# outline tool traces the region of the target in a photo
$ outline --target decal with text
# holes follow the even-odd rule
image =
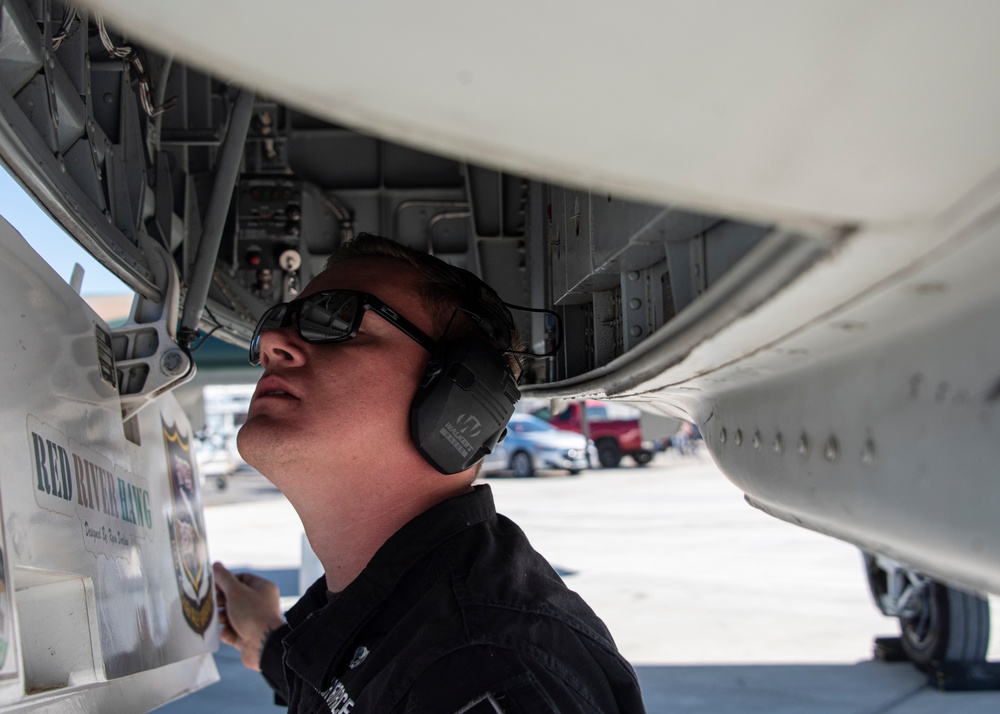
[[[142,540],[151,540],[154,529],[154,510],[146,480],[113,463],[93,449],[72,439],[53,427],[29,415],[27,422],[28,447],[31,453],[33,490],[38,507],[79,519],[84,546],[92,553],[121,558],[130,559]]]

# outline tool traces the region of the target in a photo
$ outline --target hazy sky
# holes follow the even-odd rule
[[[50,265],[68,283],[75,263],[79,263],[85,271],[82,287],[82,295],[129,294],[131,290],[87,253],[59,226],[52,221],[44,211],[17,183],[0,165],[0,213]]]

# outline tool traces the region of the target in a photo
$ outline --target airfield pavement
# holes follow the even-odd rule
[[[872,661],[873,637],[896,634],[897,624],[879,613],[869,595],[858,550],[846,544],[778,521],[751,508],[704,451],[688,457],[660,453],[650,466],[587,471],[576,477],[549,471],[531,479],[489,477],[499,511],[518,521],[535,546],[605,621],[624,655],[636,666],[648,713],[722,714],[727,712],[897,714],[979,713],[1000,711],[1000,692],[940,692],[927,685],[925,676],[908,664]],[[291,603],[298,589],[301,527],[293,510],[275,489],[258,474],[238,474],[224,492],[206,487],[205,516],[211,556],[232,568],[253,571],[275,580]],[[216,657],[222,681],[157,711],[173,713],[276,712],[270,693],[260,676],[242,668],[234,650],[223,645]],[[994,626],[989,659],[1000,660],[1000,627]],[[994,620],[1000,620],[1000,609],[993,599]]]

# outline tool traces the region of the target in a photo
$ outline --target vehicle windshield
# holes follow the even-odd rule
[[[603,406],[587,406],[586,409],[587,417],[594,420],[600,420],[604,421],[609,420],[608,410]]]
[[[548,423],[536,418],[530,418],[526,419],[519,419],[511,421],[509,425],[510,431],[518,433],[536,432],[553,431],[557,431],[557,428]]]

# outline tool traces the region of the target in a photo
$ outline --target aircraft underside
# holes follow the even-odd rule
[[[432,151],[448,140],[414,131],[416,149],[404,142],[406,101],[362,133],[357,112],[341,125],[336,104],[320,117],[313,98],[296,105],[268,75],[257,90],[208,73],[155,49],[114,28],[112,15],[127,23],[131,12],[110,1],[108,25],[96,14],[59,5],[4,0],[0,25],[0,159],[69,232],[142,296],[127,326],[114,330],[114,357],[125,419],[189,376],[191,342],[207,333],[244,346],[265,307],[295,297],[341,242],[362,232],[386,235],[478,273],[508,302],[559,311],[564,345],[555,359],[532,363],[523,392],[534,397],[616,399],[697,423],[716,461],[753,506],[792,523],[832,535],[944,581],[981,591],[1000,592],[999,518],[1000,404],[1000,281],[1000,187],[994,174],[970,183],[956,198],[915,218],[908,208],[867,221],[864,210],[783,207],[776,201],[706,196],[646,187],[629,191],[628,180],[581,175],[541,154],[515,171],[499,151]],[[558,339],[555,322],[532,315],[519,325],[533,349],[545,351]],[[627,125],[597,137],[610,145]],[[647,128],[634,141],[658,137]],[[241,58],[218,59],[227,69]]]

